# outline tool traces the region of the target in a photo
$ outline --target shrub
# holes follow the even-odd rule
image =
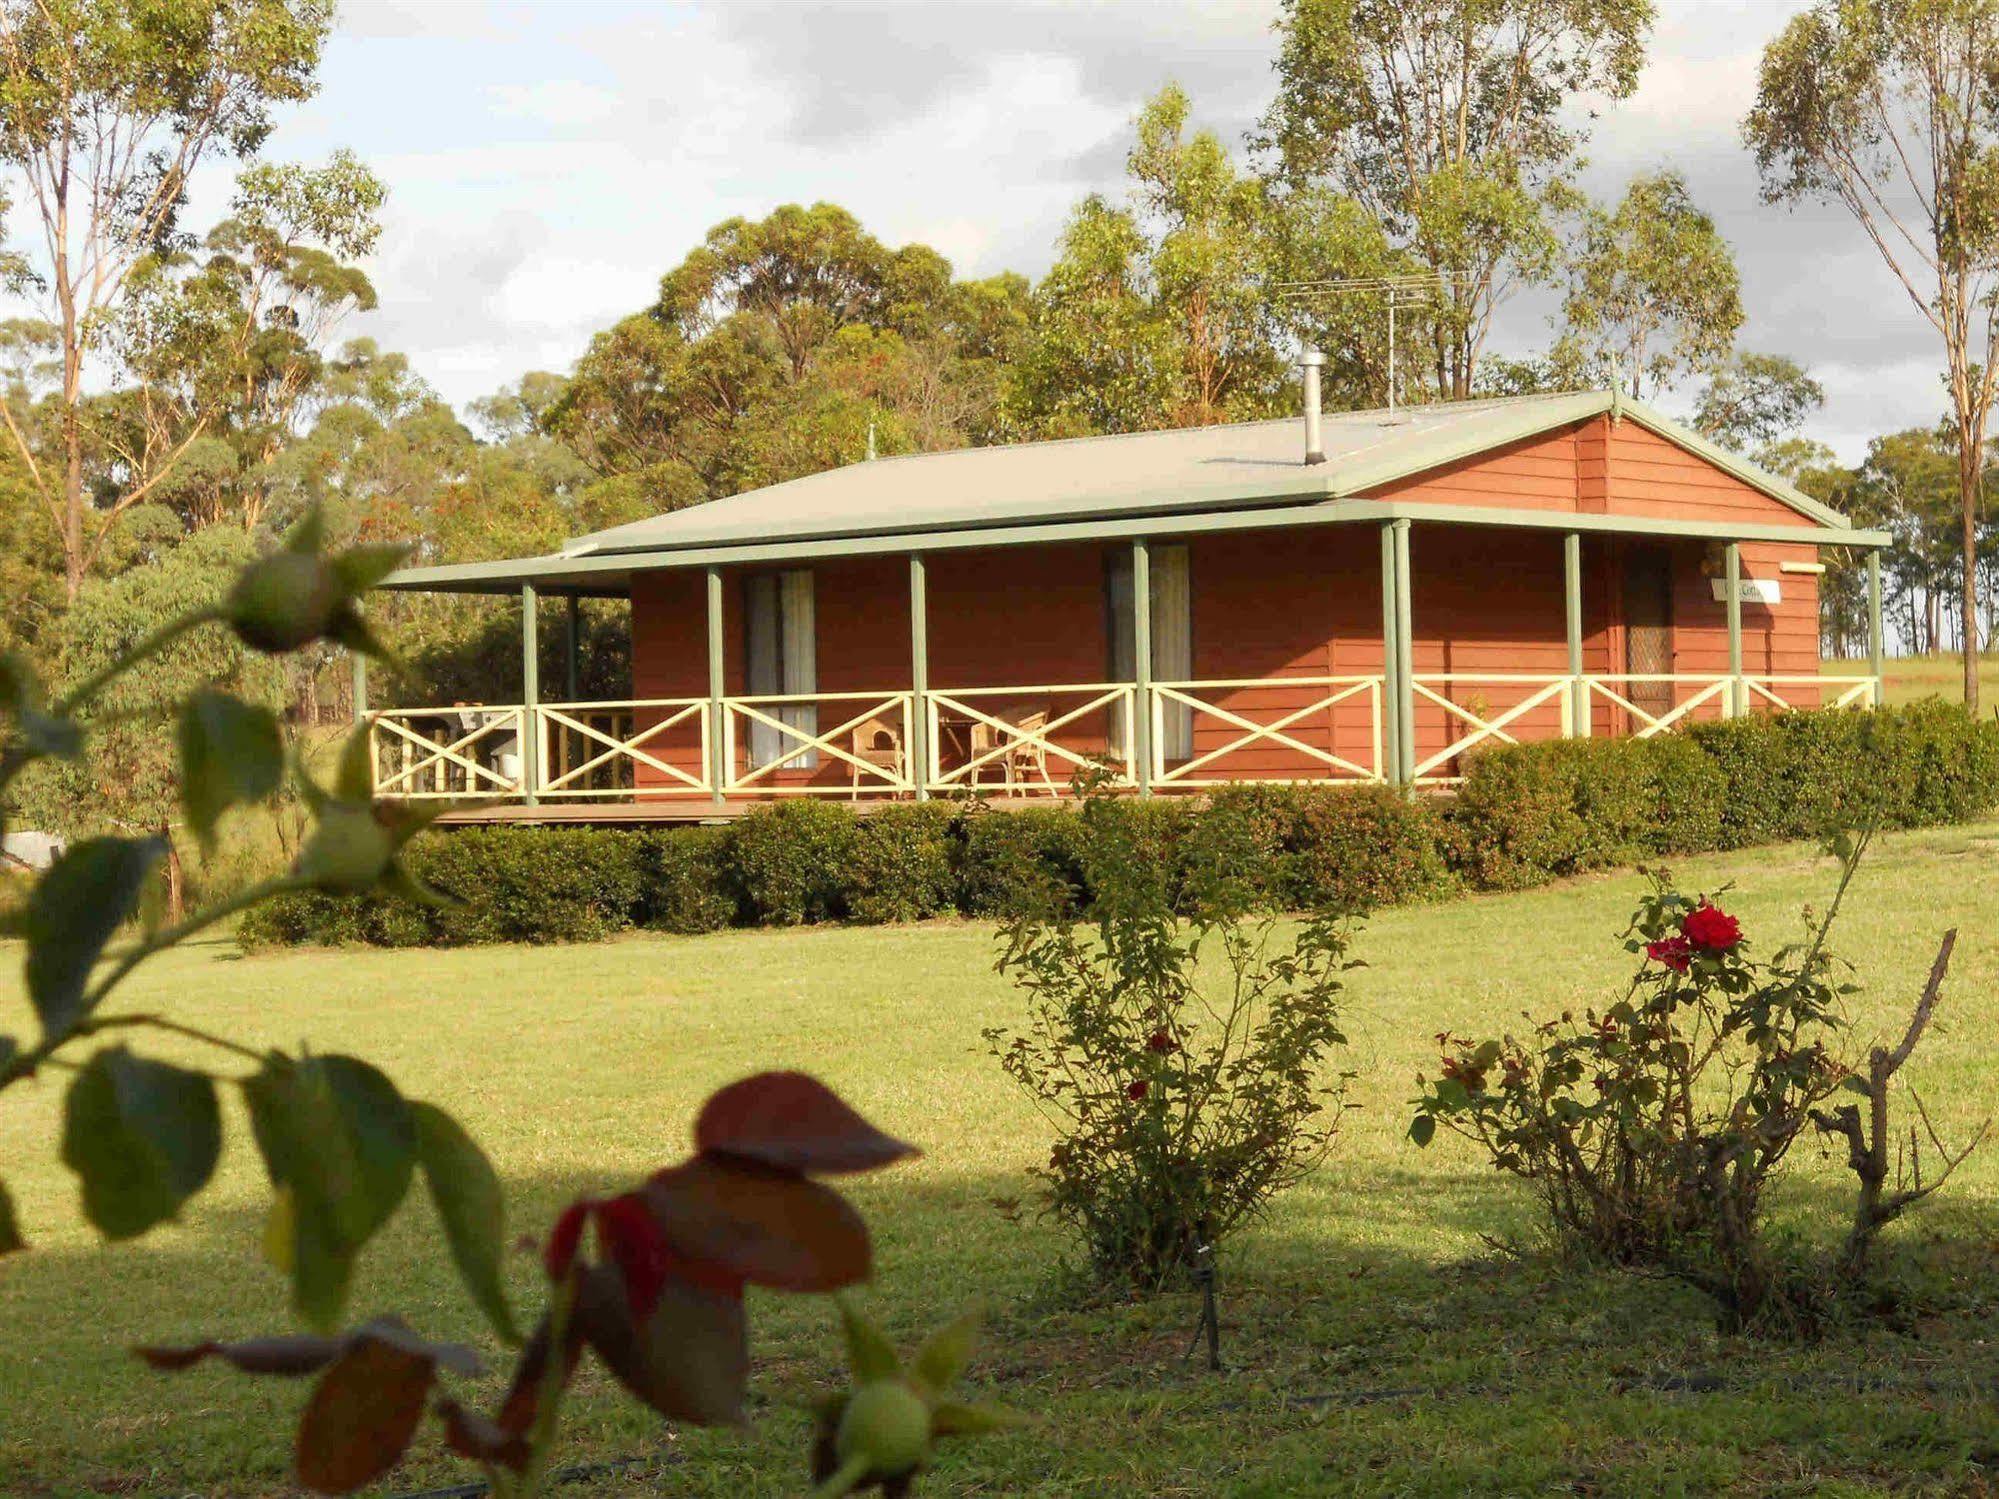
[[[435,910],[433,940],[443,945],[507,942],[541,943],[597,940],[629,927],[639,904],[642,876],[640,835],[621,830],[589,828],[494,828],[462,829],[421,839],[409,850],[412,874],[455,903]]]
[[[644,835],[640,853],[643,891],[637,922],[654,930],[680,934],[697,934],[723,929],[738,917],[737,883],[731,872],[731,835],[727,829],[700,826]]]
[[[1082,827],[1074,812],[1056,808],[1026,808],[998,813],[977,802],[968,806],[961,821],[964,843],[960,906],[968,916],[1006,919],[1031,912],[1074,911],[1083,904],[1086,890],[1081,853]]]
[[[1910,1188],[1887,1195],[1887,1083],[1925,1029],[1948,956],[1948,939],[1898,1055],[1877,1049],[1865,1076],[1855,1077],[1838,1054],[1848,1029],[1826,940],[1866,843],[1837,839],[1843,871],[1830,908],[1799,943],[1755,962],[1737,921],[1707,899],[1689,900],[1661,874],[1631,920],[1625,944],[1641,965],[1621,996],[1601,1012],[1567,1013],[1538,1024],[1526,1039],[1445,1037],[1439,1078],[1422,1079],[1410,1136],[1427,1146],[1439,1123],[1479,1145],[1495,1165],[1532,1183],[1547,1228],[1560,1247],[1620,1263],[1660,1267],[1714,1296],[1725,1328],[1817,1326],[1827,1280],[1786,1261],[1771,1248],[1762,1221],[1766,1195],[1807,1126],[1846,1137],[1862,1191],[1841,1264],[1849,1290],[1860,1290],[1873,1232],[1942,1183],[1935,1171],[1926,1190],[1910,1136]],[[1872,1120],[1864,1126],[1855,1107],[1823,1108],[1843,1084],[1871,1100]],[[1948,1176],[1979,1141],[1953,1155],[1931,1136]]]
[[[836,919],[846,914],[846,872],[854,847],[856,818],[846,809],[804,797],[756,809],[734,824],[731,841],[732,863],[749,919],[768,925],[792,925]]]
[[[246,911],[235,927],[238,944],[251,951],[274,946],[322,945],[343,947],[376,940],[375,910],[384,903],[380,896],[334,895],[312,889],[279,893]]]
[[[1082,810],[1085,868],[1094,893],[1085,928],[1071,912],[1013,917],[1003,926],[998,968],[1023,990],[1029,1012],[1021,1029],[990,1028],[984,1036],[1004,1071],[1055,1121],[1059,1137],[1039,1177],[1049,1213],[1080,1236],[1094,1272],[1106,1281],[1154,1288],[1198,1268],[1201,1256],[1323,1158],[1333,1139],[1342,1082],[1325,1077],[1326,1059],[1345,1040],[1338,1028],[1347,934],[1338,920],[1319,916],[1282,938],[1268,919],[1250,924],[1226,913],[1183,924],[1174,913],[1174,874],[1157,858],[1158,819],[1096,788]],[[1220,948],[1220,962],[1202,963],[1210,948]]]
[[[958,895],[957,816],[952,806],[936,803],[886,805],[857,820],[846,875],[846,907],[853,920],[871,923],[917,921],[953,911]]]

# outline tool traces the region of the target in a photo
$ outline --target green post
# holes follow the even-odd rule
[[[367,657],[358,651],[350,651],[353,709],[353,720],[357,725],[366,722],[368,709]]]
[[[1725,561],[1726,610],[1729,660],[1728,717],[1741,716],[1746,710],[1742,679],[1741,585],[1740,544],[1732,541],[1726,544]]]
[[[580,671],[581,637],[580,596],[572,593],[568,596],[565,645],[565,678],[566,700],[572,704],[580,700]]]
[[[927,575],[925,559],[919,552],[909,556],[909,604],[910,616],[912,697],[910,733],[910,763],[918,800],[928,800],[931,776],[929,724],[927,618]]]
[[[1152,635],[1149,544],[1142,536],[1132,542],[1132,589],[1134,670],[1133,751],[1140,796],[1150,796],[1152,777]]]
[[[539,726],[537,709],[539,694],[538,627],[538,595],[533,583],[523,583],[522,588],[522,711],[520,723],[519,749],[523,802],[530,807],[537,804],[536,784],[538,777]]]
[[[1563,546],[1565,599],[1565,621],[1568,669],[1570,679],[1570,734],[1587,738],[1591,732],[1588,688],[1583,676],[1583,630],[1581,536],[1575,532],[1565,533]]]
[[[1398,709],[1400,672],[1397,647],[1398,619],[1396,600],[1396,548],[1394,522],[1384,522],[1380,528],[1383,666],[1380,705],[1381,733],[1381,775],[1390,784],[1401,784],[1400,726]]]
[[[1401,757],[1400,772],[1402,784],[1415,784],[1417,757],[1414,700],[1413,614],[1411,572],[1411,523],[1404,519],[1395,521],[1395,574],[1397,654],[1400,678],[1397,688],[1398,739]]]
[[[725,799],[724,789],[734,768],[726,764],[725,665],[723,614],[723,582],[720,568],[711,566],[706,569],[706,624],[709,695],[709,754],[714,802],[719,806]]]
[[[1884,642],[1879,548],[1871,548],[1867,555],[1867,588],[1869,627],[1869,658],[1873,684],[1871,698],[1872,706],[1879,708],[1884,704],[1883,662]]]

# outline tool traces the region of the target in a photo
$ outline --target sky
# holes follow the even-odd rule
[[[382,305],[344,328],[405,352],[443,396],[461,405],[538,368],[567,370],[594,331],[651,302],[658,279],[718,221],[796,201],[834,200],[890,244],[921,240],[947,254],[962,275],[1045,271],[1065,215],[1088,190],[1120,191],[1131,122],[1145,98],[1170,79],[1189,90],[1198,122],[1237,142],[1271,96],[1276,0],[691,0],[678,4],[476,0],[346,0],[323,66],[321,94],[283,119],[268,154],[311,161],[342,145],[355,149],[390,187],[383,239],[370,267]],[[1797,357],[1826,385],[1828,404],[1812,433],[1852,461],[1875,432],[1934,420],[1942,403],[1932,336],[1859,231],[1834,207],[1793,210],[1762,205],[1738,124],[1753,99],[1757,56],[1795,0],[1663,0],[1640,91],[1595,122],[1586,183],[1611,198],[1639,171],[1676,166],[1736,249],[1749,315],[1739,346]],[[1519,300],[1504,308],[1495,346],[1522,352],[1547,342],[1546,307]]]

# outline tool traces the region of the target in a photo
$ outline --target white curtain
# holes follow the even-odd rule
[[[810,694],[816,691],[816,647],[812,572],[802,570],[748,575],[746,579],[745,621],[748,691],[751,697]],[[784,769],[813,769],[818,765],[817,751],[803,749],[786,757],[784,752],[798,742],[772,725],[751,720],[750,751],[753,768],[762,768],[784,756]],[[811,735],[819,730],[816,704],[787,704],[761,709],[771,717]]]
[[[782,692],[787,695],[808,695],[816,692],[816,638],[813,573],[804,569],[780,574]],[[818,705],[803,703],[786,705],[777,716],[787,724],[809,735],[818,733]],[[817,750],[801,750],[785,761],[786,769],[816,769],[819,763]]]
[[[1182,544],[1155,546],[1150,549],[1151,674],[1154,681],[1180,682],[1192,678],[1191,564],[1188,546]],[[1110,681],[1132,681],[1135,676],[1133,576],[1129,552],[1113,553],[1106,575],[1106,603],[1110,644]],[[1168,761],[1192,757],[1193,711],[1187,704],[1168,702],[1162,705],[1160,754]],[[1113,715],[1109,748],[1114,755],[1125,755],[1121,718]],[[1145,704],[1138,704],[1137,711],[1147,711]]]
[[[1193,677],[1190,562],[1188,546],[1182,545],[1156,547],[1151,552],[1152,674],[1155,681],[1182,682]],[[1193,710],[1188,704],[1168,701],[1162,705],[1160,754],[1168,761],[1190,759],[1193,753]]]

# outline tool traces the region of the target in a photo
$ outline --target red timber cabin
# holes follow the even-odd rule
[[[1699,718],[1872,703],[1879,695],[1878,547],[1886,541],[1640,404],[1589,391],[892,457],[817,474],[589,535],[549,557],[403,570],[389,588],[519,596],[524,602],[523,692],[518,702],[369,712],[380,795],[481,801],[476,817],[548,821],[727,816],[772,797],[822,794],[858,802],[982,793],[1003,800],[1066,795],[1076,770],[1101,758],[1134,793],[1171,794],[1255,781],[1448,786],[1484,746],[1569,735],[1654,735]],[[629,600],[633,672],[626,700],[583,703],[538,681],[536,632],[547,601],[569,599],[569,681],[576,681],[574,599]],[[1873,675],[1821,679],[1817,589],[1821,548],[1864,548],[1876,602]]]

